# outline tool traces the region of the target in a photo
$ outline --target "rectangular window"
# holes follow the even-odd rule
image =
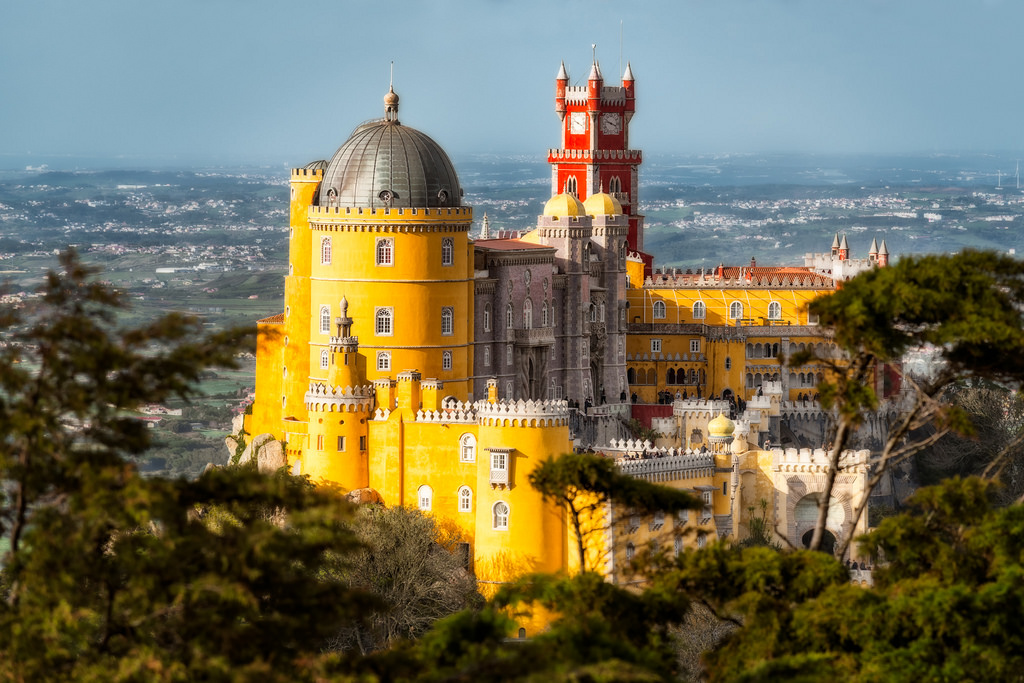
[[[661,353],[662,349],[662,339],[651,339],[651,353]]]
[[[341,452],[345,451],[345,436],[337,436],[337,451]]]
[[[375,261],[378,266],[393,266],[393,238],[378,238],[376,242],[376,254]]]
[[[700,353],[700,339],[690,339],[690,353]]]
[[[712,491],[703,491],[702,497],[705,505],[712,505]]]
[[[359,439],[359,447],[361,451],[365,451],[366,449],[366,436],[360,436]]]
[[[317,450],[322,451],[324,448],[324,435],[321,434],[317,436]]]

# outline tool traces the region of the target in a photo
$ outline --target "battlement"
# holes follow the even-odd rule
[[[624,454],[616,458],[616,464],[622,473],[654,482],[665,482],[713,476],[715,465],[713,453],[678,449],[654,449],[650,448],[630,450],[628,446],[632,441],[613,442],[612,447],[625,444],[623,448],[613,450],[622,450]]]
[[[626,163],[642,163],[642,152],[638,150],[600,150],[578,149],[559,149],[551,148],[549,151],[548,162],[571,161],[597,162],[604,161],[620,161]]]
[[[835,285],[833,278],[818,274],[788,274],[764,276],[719,277],[709,270],[701,274],[685,273],[681,274],[677,272],[656,274],[645,279],[643,287],[649,289],[713,287],[717,289],[740,288],[782,288],[805,289],[833,289]]]
[[[416,422],[439,423],[447,424],[451,423],[472,424],[477,423],[478,415],[475,404],[451,401],[443,405],[442,409],[437,411],[427,410],[419,410],[416,415]]]
[[[323,169],[293,168],[291,172],[291,181],[318,182],[322,180],[324,171]]]
[[[773,449],[773,464],[776,471],[786,473],[825,473],[829,471],[830,452],[825,449],[805,449],[789,448],[785,449]],[[862,450],[845,450],[840,454],[839,463],[839,470],[843,472],[867,473],[869,467],[870,451],[862,448]]]
[[[482,401],[475,404],[478,415],[479,424],[491,426],[533,427],[554,426],[568,426],[569,410],[567,400],[531,400],[507,401],[503,400],[493,403]]]
[[[362,386],[330,387],[326,384],[321,382],[311,382],[304,399],[306,409],[315,412],[365,412],[370,410],[375,399],[375,391],[373,386]]]
[[[600,93],[600,100],[603,104],[614,105],[621,105],[625,104],[627,95],[625,86],[602,86]],[[567,104],[585,105],[588,103],[589,95],[588,86],[565,86],[565,100]]]
[[[730,411],[730,405],[728,401],[724,400],[697,399],[689,398],[685,400],[677,400],[673,402],[673,415],[681,417],[696,417],[705,413],[710,416],[722,413],[728,414]]]
[[[309,206],[308,215],[311,221],[319,220],[326,221],[333,219],[344,219],[357,218],[369,220],[388,220],[401,219],[405,222],[419,220],[423,222],[435,222],[448,219],[471,220],[473,215],[473,209],[469,207],[449,207],[437,208],[415,207],[408,208],[402,207],[371,208],[365,207],[314,206]]]
[[[650,353],[645,352],[641,354],[627,354],[626,361],[664,361],[687,362],[706,362],[706,356],[702,353],[676,353],[674,354]]]

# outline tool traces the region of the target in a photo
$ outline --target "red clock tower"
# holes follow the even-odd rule
[[[627,64],[620,86],[605,86],[599,65],[595,59],[585,86],[571,86],[563,61],[556,79],[556,112],[562,124],[562,148],[549,150],[548,160],[552,167],[552,194],[567,193],[575,195],[582,201],[594,193],[604,191],[614,196],[620,203],[629,221],[628,243],[631,250],[641,253],[646,265],[650,269],[650,257],[643,253],[643,216],[638,214],[638,170],[642,160],[641,151],[629,149],[629,124],[635,112],[635,87],[631,67]]]

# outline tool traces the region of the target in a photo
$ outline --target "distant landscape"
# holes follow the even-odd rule
[[[685,269],[728,264],[800,264],[804,253],[828,251],[835,233],[846,233],[854,257],[865,257],[872,239],[885,239],[893,260],[902,254],[957,251],[967,247],[1024,254],[1024,198],[1013,167],[1000,169],[992,156],[836,157],[793,155],[648,156],[641,170],[640,209],[646,217],[645,250],[655,255],[656,266]],[[103,277],[125,292],[132,304],[131,321],[176,309],[196,314],[212,329],[249,324],[281,310],[287,259],[289,168],[141,170],[0,170],[0,276],[7,283],[1,301],[12,306],[28,297],[47,269],[56,266],[55,253],[73,244],[89,262],[103,267]],[[195,476],[207,462],[227,461],[223,438],[253,387],[253,360],[242,357],[243,369],[211,375],[203,385],[204,397],[178,415],[148,416],[163,443],[141,466],[147,471]],[[550,193],[550,170],[541,156],[496,157],[455,158],[465,192],[464,203],[474,206],[477,232],[486,212],[492,230],[531,230]]]

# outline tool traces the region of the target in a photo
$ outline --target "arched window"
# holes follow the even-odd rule
[[[549,326],[549,311],[548,306],[545,300],[542,304],[542,324],[545,328]]]
[[[698,301],[693,304],[692,315],[694,319],[704,319],[706,316],[706,306],[703,301]]]
[[[320,369],[329,369],[329,352],[326,348],[321,351],[320,362]]]
[[[621,193],[621,179],[617,176],[613,176],[609,181],[609,193]]]
[[[512,365],[513,361],[513,345],[509,344],[506,350],[506,365]]]
[[[442,352],[442,370],[451,370],[453,363],[453,358],[452,351],[448,350]]]
[[[475,462],[476,456],[476,440],[473,435],[466,433],[460,439],[460,461],[463,462],[470,463]]]
[[[631,367],[627,369],[627,382],[630,384],[636,384],[636,373],[634,368]]]
[[[458,489],[459,511],[462,512],[472,512],[472,490],[467,486],[463,486]]]
[[[646,373],[647,384],[651,385],[655,385],[657,380],[656,379],[656,373],[654,368],[649,368]]]
[[[780,320],[782,317],[782,313],[781,304],[777,302],[770,302],[768,309],[768,318],[772,320]]]
[[[426,485],[424,485],[419,487],[418,492],[418,508],[422,511],[430,511],[432,508],[432,488]]]
[[[453,265],[454,259],[454,253],[453,238],[443,238],[442,243],[441,256],[442,266],[449,266]]]
[[[331,254],[332,248],[331,239],[328,235],[321,238],[321,264],[328,265],[331,263],[332,253]]]
[[[532,329],[532,303],[531,299],[527,298],[524,303],[523,308],[523,325],[524,329]]]
[[[484,363],[483,363],[485,367],[490,367],[491,364],[490,349],[489,347],[484,347],[483,352],[483,357]]]
[[[483,310],[483,323],[484,331],[491,331],[491,303],[485,303]]]
[[[492,521],[493,529],[498,530],[508,530],[510,510],[508,504],[502,501],[497,501],[492,508]]]
[[[375,313],[375,331],[377,336],[391,336],[393,333],[393,310],[389,307],[377,307]]]
[[[672,385],[676,383],[676,374],[674,368],[669,368],[666,373],[666,384]]]
[[[381,266],[392,266],[394,253],[393,238],[377,238],[376,243],[376,265]]]
[[[569,176],[566,180],[564,189],[564,193],[573,195],[577,195],[578,191],[577,180],[575,176]]]
[[[597,322],[597,308],[594,304],[590,304],[589,313],[589,318],[590,322]]]
[[[512,329],[514,326],[514,311],[513,304],[509,303],[506,310],[506,325],[507,329]]]
[[[389,351],[381,351],[377,353],[376,360],[376,367],[378,371],[387,371],[391,369],[391,356]]]
[[[441,334],[447,336],[453,335],[454,319],[454,312],[453,307],[443,307],[441,317]]]
[[[655,301],[653,307],[653,315],[654,319],[662,319],[666,318],[666,313],[667,309],[666,304],[662,301]]]
[[[730,304],[729,315],[730,319],[734,320],[743,319],[743,308],[742,303],[735,301]]]
[[[635,545],[631,542],[627,542],[625,549],[625,557],[627,562],[631,562],[634,558],[635,554]]]
[[[320,308],[319,322],[320,320],[320,334],[330,334],[330,307],[327,305],[323,305]]]

